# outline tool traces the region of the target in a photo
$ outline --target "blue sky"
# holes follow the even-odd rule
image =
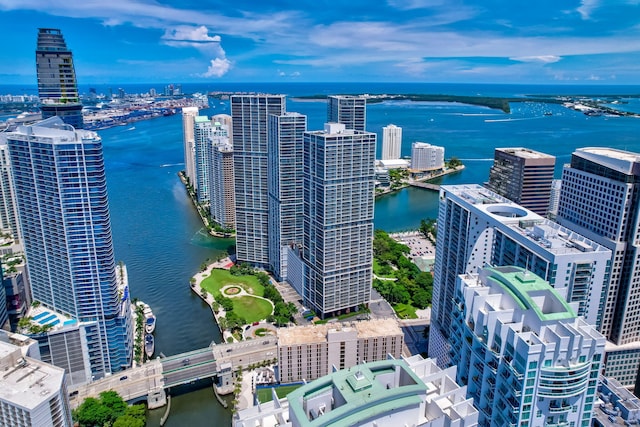
[[[552,83],[640,84],[640,0],[547,0],[525,1],[489,0],[250,0],[219,1],[200,0],[0,0],[0,23],[5,39],[0,55],[0,82],[10,84],[35,84],[35,50],[37,27],[60,28],[74,56],[79,83],[84,84],[156,82],[268,82],[277,81],[330,82],[349,81],[390,82]]]

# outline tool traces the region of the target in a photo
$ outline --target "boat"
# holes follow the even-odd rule
[[[552,112],[548,111],[544,112],[544,115],[547,116],[552,116],[553,114]]]
[[[135,130],[136,128],[137,127],[133,126],[129,128],[126,130],[132,131],[130,130]]]
[[[154,315],[145,318],[145,331],[147,334],[151,334],[155,331],[156,319]]]
[[[145,342],[144,346],[146,354],[148,358],[151,358],[155,350],[154,337],[150,334],[146,334],[145,337]]]

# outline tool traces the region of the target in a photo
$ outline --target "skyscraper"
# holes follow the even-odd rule
[[[17,244],[21,241],[21,233],[19,225],[14,188],[12,181],[10,160],[6,134],[2,133],[0,136],[0,230],[4,233],[10,233]]]
[[[38,84],[38,90],[41,104],[42,118],[45,119],[52,116],[60,116],[64,122],[78,128],[83,128],[82,105],[79,100],[74,63],[72,53],[67,46],[60,29],[40,28],[38,33],[36,53],[36,64]]]
[[[212,141],[211,140],[213,130],[211,122],[207,116],[197,116],[194,120],[194,132],[195,164],[195,181],[194,185],[197,197],[199,203],[209,203],[209,178],[211,170],[210,158]]]
[[[541,215],[547,215],[551,193],[551,187],[554,174],[555,160],[554,156],[549,155],[524,148],[496,148],[494,163],[490,170],[489,180],[486,186],[493,191]]]
[[[193,188],[195,190],[197,190],[195,166],[195,134],[194,136],[195,119],[199,114],[198,107],[182,107],[183,135],[185,171],[185,177]]]
[[[602,245],[578,233],[544,218],[479,185],[441,186],[436,255],[429,350],[430,357],[436,357],[443,367],[448,364],[448,335],[452,312],[452,300],[458,275],[476,272],[487,265],[500,266],[508,265],[525,268],[550,283],[559,295],[567,301],[577,304],[576,312],[591,324],[597,325],[602,316],[604,288],[608,280],[611,251]]]
[[[58,117],[53,117],[31,126],[22,126],[7,135],[18,204],[18,211],[24,234],[24,245],[33,299],[46,309],[64,316],[70,320],[50,325],[56,327],[55,335],[64,350],[77,352],[68,358],[71,367],[63,366],[74,376],[74,362],[78,362],[78,374],[81,378],[90,369],[90,376],[98,378],[131,365],[133,355],[131,314],[128,287],[119,285],[116,275],[101,138],[94,132],[73,129]],[[54,353],[57,349],[50,339],[45,345],[54,365],[61,366]],[[63,333],[79,328],[83,330],[76,336],[73,349]],[[84,366],[84,357],[90,366]]]
[[[561,224],[577,231],[611,250],[611,274],[603,301],[604,307],[600,331],[612,342],[607,347],[606,363],[604,375],[615,378],[626,386],[634,386],[640,365],[640,271],[638,240],[640,233],[640,154],[609,148],[581,148],[572,153],[571,164],[564,166],[557,220]]]
[[[270,269],[274,275],[282,280],[287,278],[287,260],[288,246],[293,244],[302,245],[303,231],[303,135],[307,128],[306,116],[296,113],[285,113],[279,116],[273,115],[269,116],[269,158],[268,162],[269,172],[268,190],[269,194],[269,245],[271,265]]]
[[[285,111],[285,97],[281,95],[236,95],[231,97],[231,106],[233,129],[233,138],[236,217],[236,253],[238,262],[245,262],[266,268],[270,265],[269,255],[268,218],[269,209],[268,194],[268,115],[282,115]]]
[[[454,299],[451,328],[451,363],[457,366],[457,382],[467,385],[467,397],[472,397],[476,407],[480,409],[479,425],[495,427],[511,426],[590,426],[597,395],[597,386],[606,340],[594,327],[575,314],[574,305],[567,304],[547,282],[522,268],[505,266],[483,269],[478,273],[458,276]]]
[[[209,176],[210,178],[209,188],[210,198],[210,213],[213,220],[223,227],[235,229],[235,205],[234,180],[233,147],[229,137],[231,123],[231,117],[227,115],[218,115],[211,118],[213,128],[212,133],[212,142],[209,146],[209,153],[211,168]],[[222,119],[222,122],[217,120]]]
[[[381,160],[390,160],[399,159],[401,156],[402,132],[402,128],[397,126],[391,123],[390,125],[383,127],[383,131],[382,152]]]
[[[366,98],[363,96],[341,95],[328,96],[327,122],[331,122],[344,124],[346,129],[351,129],[361,131],[366,131]]]
[[[373,213],[374,197],[374,170],[376,135],[372,133],[345,128],[345,124],[327,123],[323,131],[308,132],[304,134],[304,231],[303,258],[305,265],[305,303],[322,317],[352,310],[370,300],[372,270]]]

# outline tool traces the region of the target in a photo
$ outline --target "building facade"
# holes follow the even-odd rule
[[[604,308],[603,297],[610,272],[611,251],[604,246],[576,232],[550,221],[479,185],[441,186],[437,239],[429,354],[445,367],[448,362],[448,326],[451,322],[452,300],[458,274],[475,273],[481,268],[487,265],[499,266],[510,265],[526,268],[550,283],[565,300],[577,304],[577,314],[585,317],[588,323],[598,325]]]
[[[606,338],[574,312],[575,305],[570,305],[544,280],[522,268],[505,266],[482,269],[479,274],[460,275],[455,293],[450,336],[452,365],[457,365],[457,383],[467,384],[467,396],[473,399],[479,411],[479,424],[492,427],[569,425],[589,427],[597,399],[598,376],[602,366]]]
[[[303,135],[307,130],[307,119],[304,115],[289,112],[279,116],[273,115],[269,116],[269,157],[268,161],[269,175],[268,189],[269,197],[269,233],[270,269],[279,280],[287,280],[288,249],[290,245],[301,245],[303,240]]]
[[[635,385],[640,365],[640,300],[634,296],[640,292],[640,264],[637,243],[640,236],[640,154],[608,148],[580,148],[572,154],[571,163],[564,166],[557,220],[561,224],[576,230],[611,250],[611,273],[604,301],[601,331],[608,339],[606,367],[603,375],[616,379],[629,388]]]
[[[40,28],[38,32],[36,54],[36,67],[38,83],[38,91],[40,99],[43,119],[54,116],[60,116],[64,122],[78,129],[83,127],[82,105],[79,98],[72,52],[68,49],[60,29]]]
[[[393,358],[383,361],[364,363],[350,369],[339,370],[309,383],[290,393],[286,398],[279,399],[275,395],[273,401],[240,411],[234,421],[234,427],[277,425],[292,427],[336,425],[365,426],[476,427],[479,413],[470,400],[465,397],[465,387],[460,387],[455,381],[455,366],[441,371],[432,360],[417,355],[407,359],[397,360]]]
[[[440,170],[444,168],[444,147],[436,146],[427,143],[419,142],[414,142],[412,145],[411,162],[411,170],[419,172]]]
[[[10,233],[12,240],[16,243],[20,243],[21,239],[21,233],[18,218],[16,198],[12,180],[11,167],[6,135],[3,132],[0,136],[0,229],[3,234]]]
[[[402,134],[402,128],[397,126],[393,124],[389,124],[388,126],[383,127],[383,131],[382,152],[381,160],[390,160],[399,159],[401,156]]]
[[[374,170],[376,135],[372,133],[345,129],[345,125],[337,123],[327,123],[323,131],[308,132],[304,134],[304,228],[303,259],[305,263],[305,304],[322,317],[356,309],[370,300],[373,257],[373,214],[375,175]]]
[[[89,357],[91,375],[97,378],[130,366],[133,358],[133,335],[128,288],[118,288],[113,248],[101,138],[94,132],[75,130],[56,116],[30,126],[22,126],[7,135],[18,206],[18,211],[24,234],[24,246],[32,296],[40,305],[72,319],[68,326],[85,323],[86,347],[82,349]]]
[[[366,131],[366,97],[362,96],[342,95],[328,96],[327,122],[332,123],[340,123],[344,124],[346,129],[350,129],[360,131]]]
[[[197,116],[194,120],[194,133],[195,165],[195,188],[198,202],[202,204],[208,203],[210,199],[210,190],[209,190],[211,170],[211,152],[213,128],[211,122],[207,116]]]
[[[394,320],[386,319],[355,322],[351,325],[337,323],[320,325],[298,326],[290,328],[281,328],[278,332],[278,353],[280,381],[284,383],[300,381],[308,381],[330,374],[334,365],[338,370],[353,367],[361,363],[382,360],[386,359],[389,354],[395,357],[401,357],[404,335]]]
[[[196,190],[195,154],[195,135],[194,131],[195,125],[195,118],[199,115],[199,111],[198,107],[182,107],[182,114],[183,136],[184,159],[185,167],[185,177],[191,186]]]
[[[268,231],[269,227],[268,168],[268,115],[282,115],[285,111],[285,97],[281,95],[233,95],[231,99],[235,189],[236,217],[236,253],[238,262],[245,262],[264,268],[270,268]]]
[[[222,115],[212,117],[213,130],[212,137],[212,144],[209,145],[209,155],[211,167],[209,174],[210,212],[211,218],[224,228],[231,229],[235,229],[235,207],[233,147],[229,137],[230,126],[231,126],[230,116]],[[224,123],[217,120],[221,116],[230,117]]]
[[[489,180],[487,184],[488,188],[497,193],[540,215],[547,215],[551,194],[551,187],[554,174],[555,162],[555,157],[525,148],[496,148],[494,163],[490,170]]]
[[[62,427],[69,427],[73,426],[68,397],[66,378],[64,369],[53,366],[24,355],[20,347],[0,339],[0,369],[5,373],[0,379],[0,425],[16,427],[39,427],[43,426]]]

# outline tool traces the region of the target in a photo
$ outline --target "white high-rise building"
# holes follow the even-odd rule
[[[452,301],[457,275],[465,273],[474,273],[486,265],[500,266],[511,265],[526,268],[549,282],[566,301],[577,303],[577,314],[585,317],[588,323],[597,325],[601,318],[603,307],[602,298],[609,273],[610,249],[575,232],[546,219],[479,185],[441,186],[437,236],[429,354],[445,367],[448,362],[448,326],[451,321]]]
[[[562,181],[559,179],[552,180],[550,197],[548,213],[554,216],[557,216],[558,211]]]
[[[199,111],[198,107],[183,107],[182,112],[184,160],[185,166],[185,176],[194,189],[196,188],[195,154],[195,134],[194,136],[195,118],[199,115]]]
[[[544,280],[522,268],[506,266],[482,269],[479,274],[467,274],[459,276],[453,301],[450,341],[451,345],[451,364],[457,366],[457,383],[467,384],[467,397],[473,398],[479,413],[479,425],[495,427],[514,426],[590,426],[597,395],[598,376],[601,369],[606,339],[596,329],[575,313],[575,304],[569,304]]]
[[[398,360],[391,358],[375,362],[360,363],[356,368],[338,370],[300,387],[283,398],[279,398],[273,390],[273,400],[240,411],[234,418],[234,427],[274,426],[288,427],[337,426],[345,425],[367,427],[413,426],[424,427],[478,427],[478,413],[471,400],[465,397],[465,387],[455,382],[456,368],[439,369],[432,359],[423,359],[419,354],[409,358]]]
[[[285,97],[281,95],[235,95],[230,98],[232,111],[236,218],[236,253],[238,262],[245,262],[269,269],[269,211],[268,182],[269,178],[268,161],[268,115],[282,115],[285,111]]]
[[[210,167],[209,176],[210,213],[213,220],[223,227],[230,229],[235,228],[235,203],[234,180],[233,147],[229,137],[231,122],[231,117],[227,115],[216,115],[211,118],[212,127],[211,144],[208,145],[208,155]]]
[[[307,130],[307,117],[298,113],[289,112],[281,115],[269,115],[269,158],[268,162],[269,172],[268,192],[269,196],[269,233],[270,269],[279,280],[287,280],[288,253],[291,246],[301,246],[303,239],[303,140],[303,135]]]
[[[44,426],[59,427],[72,427],[73,423],[68,398],[67,384],[65,370],[40,361],[24,355],[21,347],[0,339],[0,369],[4,374],[0,377],[0,425],[16,427],[40,427]],[[11,337],[20,337],[16,335]]]
[[[439,170],[444,168],[444,147],[436,146],[427,143],[419,142],[415,142],[412,144],[411,165],[411,169],[415,171],[430,171]]]
[[[360,304],[366,304],[370,301],[373,254],[373,215],[375,178],[374,169],[376,137],[374,133],[346,129],[343,123],[327,123],[323,131],[308,132],[304,134],[304,240],[302,256],[305,263],[305,285],[304,302],[321,317],[357,309]]]
[[[402,132],[402,128],[397,126],[393,124],[389,124],[388,126],[383,127],[382,155],[381,160],[392,160],[399,159],[401,156]]]
[[[11,167],[6,135],[5,133],[1,133],[0,136],[0,231],[3,233],[10,233],[15,243],[21,242],[21,235],[18,218],[16,197],[12,179]]]
[[[637,244],[640,239],[640,154],[609,148],[580,148],[572,154],[571,163],[564,166],[557,219],[559,223],[577,231],[611,250],[611,274],[603,300],[604,306],[600,329],[610,342],[607,348],[605,376],[614,378],[627,387],[632,387],[636,382],[640,366],[640,273],[640,251]]]
[[[207,116],[197,116],[194,120],[195,176],[194,187],[196,191],[197,199],[199,203],[208,203],[210,198],[209,189],[211,169],[210,156],[211,152],[213,128],[211,122]]]

